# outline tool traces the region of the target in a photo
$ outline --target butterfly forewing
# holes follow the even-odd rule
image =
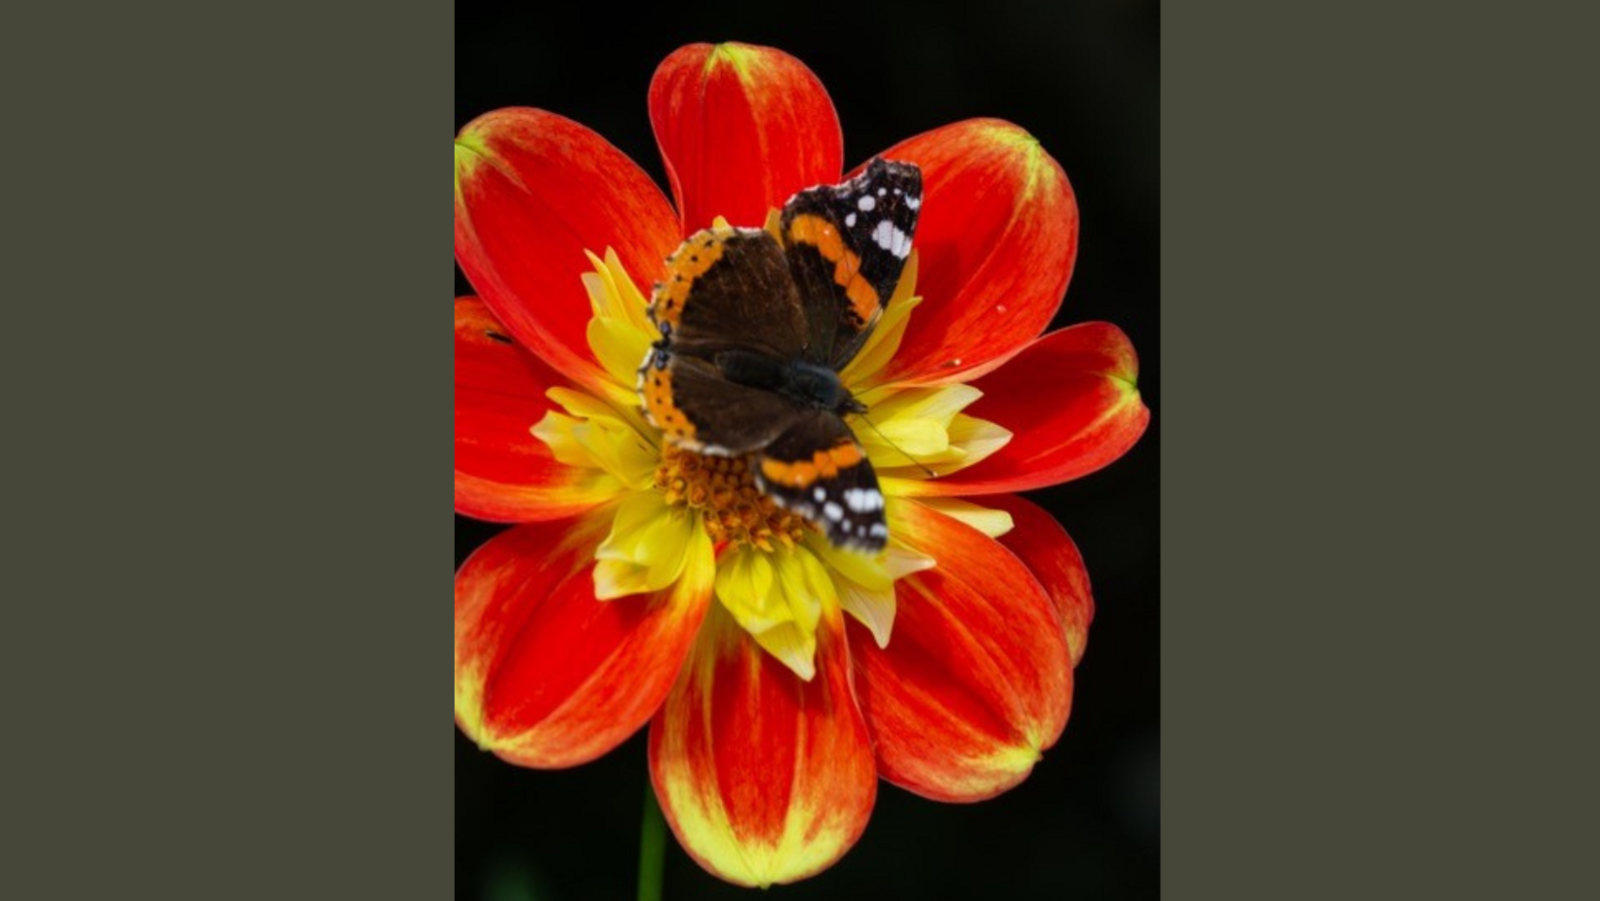
[[[922,201],[921,171],[915,165],[878,159],[873,160],[860,175],[836,186],[820,186],[801,191],[786,203],[780,220],[788,261],[806,315],[808,359],[842,369],[859,349],[893,294],[909,255]]]
[[[754,349],[781,358],[797,357],[805,350],[806,330],[805,313],[782,246],[768,232],[758,229],[705,229],[690,237],[668,261],[668,271],[653,295],[649,315],[677,353],[706,357],[725,349]]]

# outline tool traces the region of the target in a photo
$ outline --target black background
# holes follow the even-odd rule
[[[538,105],[597,129],[665,185],[646,110],[646,91],[653,68],[674,48],[695,41],[738,40],[780,47],[802,59],[826,84],[844,125],[846,169],[902,138],[975,115],[1006,118],[1027,128],[1063,164],[1078,197],[1082,240],[1075,273],[1054,327],[1097,318],[1115,322],[1128,332],[1141,356],[1140,388],[1155,414],[1150,431],[1128,455],[1099,474],[1029,495],[1055,515],[1079,544],[1093,581],[1097,611],[1066,732],[1025,783],[1004,796],[978,805],[938,805],[884,784],[865,836],[837,865],[816,878],[771,891],[784,898],[956,899],[1001,897],[1147,898],[1156,896],[1159,883],[1158,443],[1160,423],[1158,305],[1159,276],[1158,17],[1154,2],[1097,2],[1070,4],[874,4],[862,7],[779,4],[664,6],[640,14],[585,3],[553,7],[457,3],[456,128],[501,105]],[[647,783],[642,734],[598,762],[560,773],[518,769],[481,752],[456,736],[456,896],[551,901],[633,897],[641,795]],[[747,896],[705,873],[674,846],[668,852],[665,897],[710,899]],[[456,564],[498,528],[457,517]],[[457,291],[471,292],[458,270]]]

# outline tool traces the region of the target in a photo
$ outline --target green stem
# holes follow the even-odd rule
[[[652,785],[647,778],[641,829],[639,864],[638,901],[660,901],[662,894],[662,882],[666,841],[666,825]]]

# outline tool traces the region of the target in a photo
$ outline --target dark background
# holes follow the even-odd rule
[[[1158,13],[1154,2],[926,4],[878,3],[856,7],[763,3],[660,7],[638,15],[613,6],[462,3],[456,5],[456,128],[497,106],[524,105],[551,109],[594,128],[665,184],[645,106],[648,81],[658,61],[685,42],[737,40],[780,47],[805,61],[828,87],[844,126],[846,169],[904,137],[969,117],[995,115],[1032,131],[1068,172],[1081,208],[1081,244],[1076,270],[1054,327],[1100,318],[1125,328],[1142,356],[1141,390],[1156,416],[1141,443],[1112,467],[1077,482],[1030,494],[1064,524],[1083,552],[1093,581],[1097,612],[1066,732],[1025,783],[1004,796],[973,806],[928,802],[885,783],[865,836],[838,864],[818,877],[771,891],[784,898],[956,899],[1002,897],[1150,898],[1159,888],[1158,514],[1159,368]],[[642,793],[647,783],[642,733],[602,760],[565,772],[515,769],[456,735],[456,885],[459,899],[566,901],[633,897]],[[741,898],[749,895],[706,874],[674,845],[667,852],[666,898]],[[457,517],[456,564],[499,528]],[[458,270],[457,291],[471,292]]]

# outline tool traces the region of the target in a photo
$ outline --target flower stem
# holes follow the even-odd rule
[[[638,901],[660,901],[662,894],[662,882],[666,841],[666,826],[652,783],[647,778],[641,830],[639,862]]]

